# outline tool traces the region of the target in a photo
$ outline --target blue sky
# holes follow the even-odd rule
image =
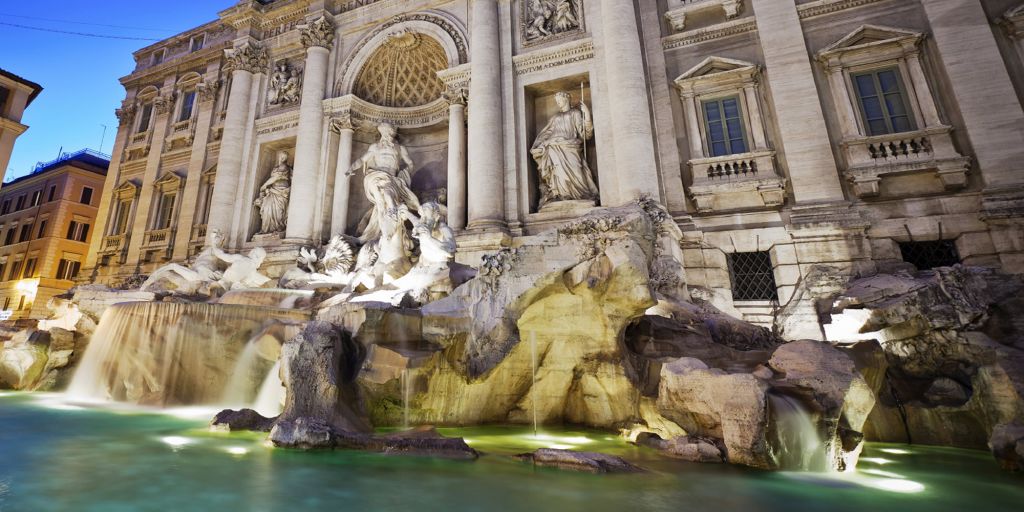
[[[86,37],[14,27],[9,24],[112,36],[162,39],[215,19],[217,12],[234,4],[233,0],[182,0],[171,3],[146,0],[59,1],[51,0],[0,0],[0,67],[42,85],[44,90],[28,109],[22,121],[31,127],[16,142],[5,179],[26,175],[36,163],[55,159],[61,146],[66,152],[86,148],[111,152],[118,123],[113,113],[125,95],[119,79],[134,70],[133,51],[149,45],[152,41]],[[102,124],[107,126],[105,139]]]

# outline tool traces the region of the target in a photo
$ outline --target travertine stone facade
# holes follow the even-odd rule
[[[43,88],[39,85],[0,68],[0,183],[4,180],[10,159],[16,139],[30,127],[21,123],[25,110],[40,93]]]
[[[597,206],[614,206],[648,195],[666,205],[685,234],[686,279],[721,306],[765,322],[791,295],[813,264],[830,264],[849,274],[899,266],[926,242],[944,242],[958,261],[1024,272],[1024,108],[1024,4],[1017,0],[406,0],[247,0],[219,13],[218,20],[136,52],[137,70],[122,80],[128,94],[119,112],[121,125],[100,211],[101,236],[95,237],[89,266],[100,281],[113,282],[195,254],[208,227],[224,231],[228,249],[268,248],[268,265],[291,265],[299,246],[338,234],[359,235],[370,205],[361,180],[347,172],[377,139],[380,123],[393,124],[412,162],[411,188],[421,200],[446,203],[449,223],[457,231],[460,261],[476,265],[481,256],[583,214],[591,201],[541,202],[544,179],[530,150],[553,118],[581,119],[580,100],[590,107],[594,135],[557,141],[562,155],[582,155],[598,189]],[[260,234],[259,209],[253,206],[283,150],[293,157],[286,230],[279,234]],[[746,293],[752,273],[768,279],[773,293]],[[581,126],[561,132],[590,134]]]

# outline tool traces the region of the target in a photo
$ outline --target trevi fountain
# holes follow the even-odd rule
[[[245,119],[228,106],[209,226],[194,253],[137,271],[119,283],[83,283],[51,301],[52,318],[4,330],[0,354],[0,498],[0,510],[757,510],[1018,510],[1024,498],[1024,370],[1024,281],[1018,273],[965,263],[920,270],[904,265],[861,267],[807,264],[769,326],[741,319],[703,279],[685,254],[694,241],[665,192],[649,194],[620,175],[616,193],[605,177],[611,165],[630,166],[642,180],[646,162],[601,152],[623,140],[600,132],[614,103],[569,80],[544,90],[547,114],[533,126],[521,155],[532,176],[530,226],[496,230],[472,203],[487,194],[475,163],[491,148],[473,146],[474,131],[502,126],[472,117],[494,113],[472,96],[490,86],[476,55],[469,90],[469,228],[466,224],[466,181],[440,192],[423,186],[424,151],[408,144],[425,135],[399,118],[363,119],[356,152],[345,155],[329,183],[359,209],[343,213],[343,228],[292,234],[333,215],[313,205],[308,144],[305,115],[315,58],[332,40],[322,32],[310,47],[304,76],[284,62],[267,65],[267,109],[301,102],[296,146],[269,145],[261,151],[252,185],[233,186],[227,167],[243,162],[227,154],[234,122]],[[523,37],[528,43],[582,30],[582,2],[524,2]],[[427,34],[408,29],[377,39],[411,47]],[[604,38],[616,27],[614,0],[602,0]],[[316,27],[333,30],[327,17],[299,27],[305,45]],[[236,189],[250,195],[252,210],[229,201]],[[232,99],[250,73],[235,65]]]

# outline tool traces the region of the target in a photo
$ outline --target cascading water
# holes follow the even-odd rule
[[[532,415],[533,423],[533,431],[535,438],[538,434],[537,402],[536,397],[537,371],[537,358],[536,333],[532,331],[530,332],[531,350],[531,365],[532,377],[530,394],[531,398]]]
[[[830,467],[827,458],[825,444],[808,411],[798,400],[792,397],[776,393],[768,393],[771,426],[774,433],[775,448],[774,455],[781,469],[807,471],[828,471]]]
[[[142,302],[114,305],[105,311],[68,389],[68,398],[79,401],[116,400],[148,405],[191,405],[219,403],[248,341],[276,321],[295,322],[308,320],[309,313],[273,308],[222,304]]]
[[[403,428],[408,429],[410,425],[409,418],[409,403],[411,391],[411,387],[410,370],[407,368],[403,368],[400,375],[400,379],[403,407]]]
[[[281,364],[279,359],[271,369],[262,383],[259,390],[254,404],[252,408],[265,417],[274,417],[279,415],[282,411],[286,393],[286,389],[283,385],[280,379],[280,372]]]
[[[218,304],[229,305],[241,305],[271,307],[285,309],[309,309],[308,301],[313,296],[313,292],[308,290],[266,289],[244,289],[228,291],[217,301]]]

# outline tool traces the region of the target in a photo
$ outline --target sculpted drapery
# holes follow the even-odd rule
[[[418,199],[410,188],[411,182],[412,161],[405,147],[399,144],[396,139],[397,130],[391,124],[383,123],[377,128],[381,136],[379,141],[371,146],[363,156],[355,162],[349,170],[349,176],[358,170],[362,170],[364,190],[373,207],[360,224],[360,241],[365,242],[381,238],[383,224],[402,224],[399,222],[387,222],[384,216],[394,217],[394,221],[400,218],[398,211],[404,208],[412,213],[418,213],[420,205]]]
[[[289,156],[287,152],[281,150],[277,155],[277,164],[271,172],[270,177],[261,187],[259,196],[254,203],[259,208],[261,223],[261,228],[259,234],[271,234],[285,231],[287,223],[287,214],[290,191],[291,168],[287,163]]]
[[[563,91],[556,94],[556,100],[559,110],[541,131],[531,149],[531,153],[537,164],[541,180],[539,209],[555,201],[574,200],[596,200],[599,193],[583,151],[586,141],[593,136],[593,125],[590,111],[586,104],[581,101],[578,108],[571,107],[571,95]]]

